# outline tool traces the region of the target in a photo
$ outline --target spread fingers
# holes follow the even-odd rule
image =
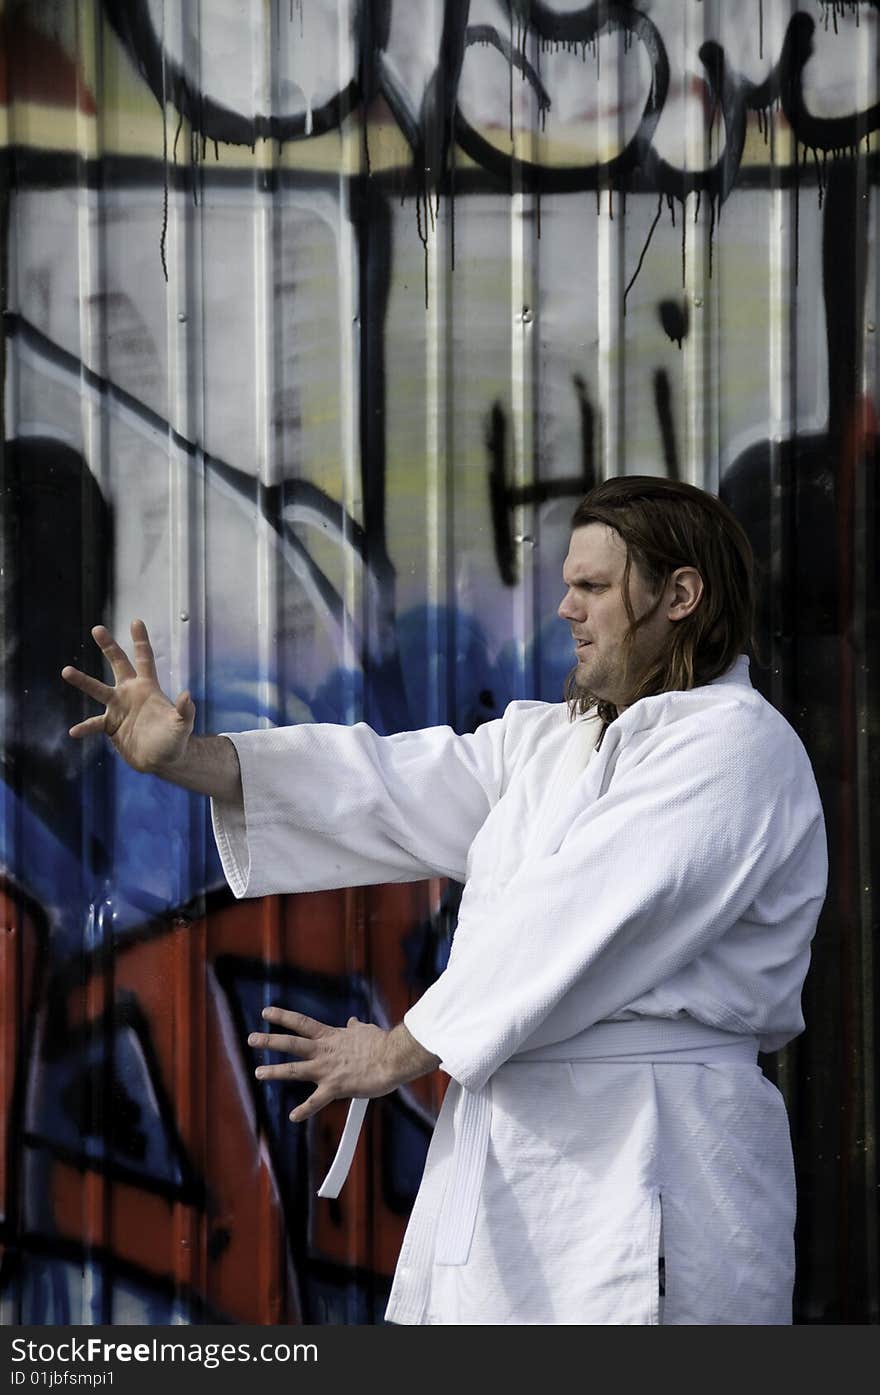
[[[324,1024],[303,1014],[271,1006],[264,1009],[261,1014],[264,1019],[302,1037],[312,1038],[325,1034],[329,1028]]]
[[[283,1081],[309,1079],[313,1078],[313,1070],[307,1063],[293,1062],[288,1062],[272,1066],[262,1066],[257,1068],[254,1073],[257,1079],[262,1081],[271,1080]]]
[[[92,635],[111,667],[115,678],[117,682],[138,676],[136,671],[125,652],[116,641],[108,629],[102,625],[97,625],[91,631]]]
[[[158,683],[154,654],[149,638],[147,628],[144,621],[140,619],[136,619],[131,622],[130,630],[134,649],[135,667],[140,677],[147,677]]]
[[[305,1102],[292,1111],[289,1116],[290,1120],[297,1123],[303,1123],[338,1097],[331,1091],[319,1086],[308,1098]]]
[[[108,704],[114,692],[113,688],[71,666],[65,666],[61,672],[62,678],[72,686],[80,690],[104,705]]]
[[[317,1044],[313,1041],[306,1038],[285,1035],[265,1033],[251,1033],[248,1038],[248,1046],[282,1052],[295,1055],[303,1059],[309,1059],[315,1056],[317,1049]]]
[[[79,738],[105,731],[105,715],[103,714],[85,720],[73,726],[69,729],[69,736]]]

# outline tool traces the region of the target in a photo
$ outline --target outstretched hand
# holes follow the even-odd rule
[[[103,731],[123,759],[137,771],[156,772],[172,765],[184,755],[193,729],[195,706],[188,691],[182,692],[172,704],[159,686],[153,652],[144,621],[137,619],[131,623],[134,664],[104,625],[95,626],[90,632],[113,670],[115,685],[110,686],[68,665],[60,675],[69,683],[105,706],[105,711],[71,727],[69,734],[76,739]]]
[[[318,1086],[309,1097],[289,1114],[292,1121],[303,1122],[337,1098],[375,1098],[388,1093],[403,1083],[436,1068],[440,1059],[426,1051],[410,1035],[401,1023],[390,1032],[350,1017],[345,1028],[336,1028],[301,1014],[270,1006],[261,1012],[264,1019],[288,1033],[251,1033],[247,1039],[250,1046],[285,1053],[299,1058],[294,1062],[258,1067],[254,1073],[260,1080],[313,1081]]]

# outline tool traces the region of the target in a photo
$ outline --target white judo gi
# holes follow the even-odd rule
[[[658,1259],[662,1220],[666,1268],[665,1324],[789,1324],[793,1281],[794,1178],[785,1103],[757,1065],[757,1051],[776,1051],[803,1030],[801,991],[828,876],[823,814],[809,759],[792,727],[751,687],[745,655],[725,675],[702,688],[645,698],[624,711],[595,750],[600,721],[593,714],[570,721],[566,705],[514,701],[502,717],[463,737],[443,727],[380,738],[366,726],[310,725],[229,735],[239,751],[244,803],[213,803],[214,830],[226,875],[237,897],[446,876],[466,883],[448,966],[403,1020],[451,1076],[400,1255],[386,1317],[395,1323],[516,1324],[651,1324],[659,1321]]]

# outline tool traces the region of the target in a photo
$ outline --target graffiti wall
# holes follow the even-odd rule
[[[555,618],[570,510],[594,480],[625,473],[669,474],[720,493],[748,528],[761,565],[760,655],[752,679],[794,724],[812,756],[827,813],[832,877],[805,999],[808,1033],[763,1066],[788,1099],[800,1182],[798,1322],[878,1322],[874,897],[878,723],[876,471],[879,4],[782,0],[211,0],[5,0],[1,75],[3,325],[2,729],[3,733],[0,1120],[0,1311],[6,1322],[378,1322],[445,1082],[439,1073],[379,1101],[339,1202],[314,1196],[339,1134],[343,1105],[291,1126],[292,1092],[255,1083],[245,1038],[266,1002],[286,1002],[325,1020],[395,1022],[446,963],[459,888],[442,882],[236,903],[223,883],[202,800],[126,770],[100,742],[70,742],[67,727],[95,709],[57,677],[65,662],[101,672],[88,629],[100,620],[124,638],[132,616],[147,620],[166,691],[193,690],[199,731],[363,718],[385,733],[440,721],[470,731],[520,696],[558,700],[569,663],[569,632]]]

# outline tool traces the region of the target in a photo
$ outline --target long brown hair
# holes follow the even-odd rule
[[[621,591],[630,625],[624,637],[625,657],[630,655],[634,633],[656,613],[671,574],[680,567],[695,567],[703,580],[703,595],[693,613],[671,627],[668,646],[634,682],[627,706],[646,696],[700,686],[723,674],[741,653],[757,649],[754,634],[756,591],[754,556],[748,538],[731,511],[717,497],[690,484],[651,476],[612,477],[593,488],[579,504],[572,518],[572,530],[598,521],[617,531],[627,550]],[[619,716],[618,707],[576,686],[574,668],[566,680],[565,693],[572,719],[594,708],[605,728]],[[644,616],[636,618],[630,598],[629,582],[633,564],[657,600]]]

